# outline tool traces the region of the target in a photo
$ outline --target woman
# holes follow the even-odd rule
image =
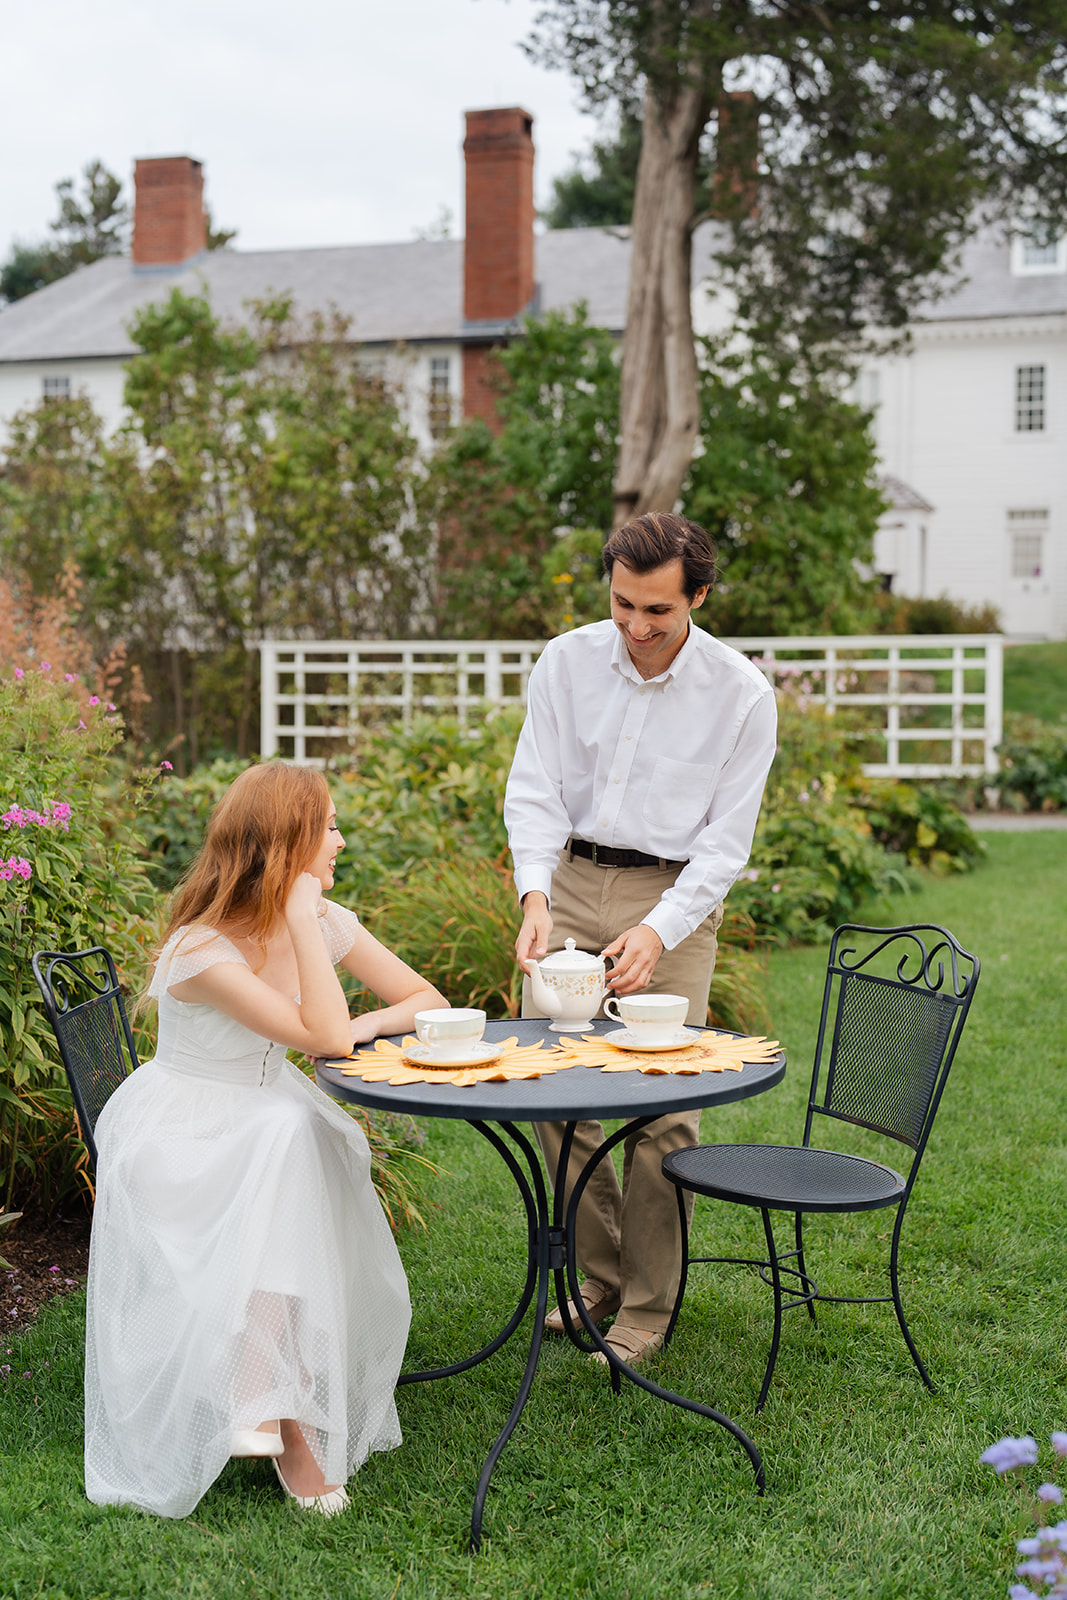
[[[304,1507],[332,1514],[349,1504],[343,1484],[369,1453],[401,1442],[393,1395],[406,1340],[410,1310],[404,1272],[369,1178],[369,1148],[360,1127],[284,1058],[287,1047],[312,1057],[347,1055],[353,1044],[411,1028],[416,1010],[445,1003],[439,993],[370,935],[351,911],[324,901],[343,842],[322,773],[273,763],[245,770],[215,808],[200,855],[178,890],[149,991],[159,1001],[158,1053],[117,1089],[97,1122],[98,1178],[88,1285],[86,1383],[86,1487],[97,1503],[131,1503],[165,1516],[188,1515],[232,1455],[269,1455],[285,1491]],[[384,1007],[351,1020],[334,964],[339,963],[385,1002]]]

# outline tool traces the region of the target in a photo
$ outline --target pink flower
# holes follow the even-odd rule
[[[16,805],[10,808],[0,819],[5,830],[14,827],[24,828],[27,819],[21,808]]]
[[[88,702],[90,706],[96,706],[100,704],[100,698],[94,695],[89,697],[89,702]]]
[[[166,760],[165,760],[160,763],[160,771],[173,771],[172,763]]]
[[[46,673],[51,673],[51,663],[47,661],[40,661],[40,671]]]
[[[77,681],[77,675],[69,673],[65,673],[65,680],[68,684]]]
[[[52,804],[50,808],[51,814],[49,819],[54,825],[62,827],[64,831],[68,831],[72,812],[70,804],[66,802],[57,802]]]
[[[20,679],[24,677],[24,669],[17,667],[14,670],[14,676],[16,679]]]
[[[87,731],[87,726],[83,720],[79,720],[79,722],[76,731]]]
[[[117,708],[114,703],[108,702],[107,705],[107,710],[110,712],[115,712]]]

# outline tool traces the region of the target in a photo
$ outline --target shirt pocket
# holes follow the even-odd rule
[[[708,766],[662,757],[656,761],[646,794],[643,810],[644,819],[654,831],[674,835],[694,830],[701,824],[709,808],[713,774]]]

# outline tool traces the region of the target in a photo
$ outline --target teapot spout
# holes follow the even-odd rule
[[[534,1003],[543,1014],[549,1017],[558,1017],[562,1012],[562,1002],[559,996],[543,979],[538,963],[531,960],[527,970],[531,986],[531,993]]]

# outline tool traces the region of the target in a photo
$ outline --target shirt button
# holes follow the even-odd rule
[[[633,736],[633,734],[631,733],[627,733],[626,736],[627,740],[632,740]]]

